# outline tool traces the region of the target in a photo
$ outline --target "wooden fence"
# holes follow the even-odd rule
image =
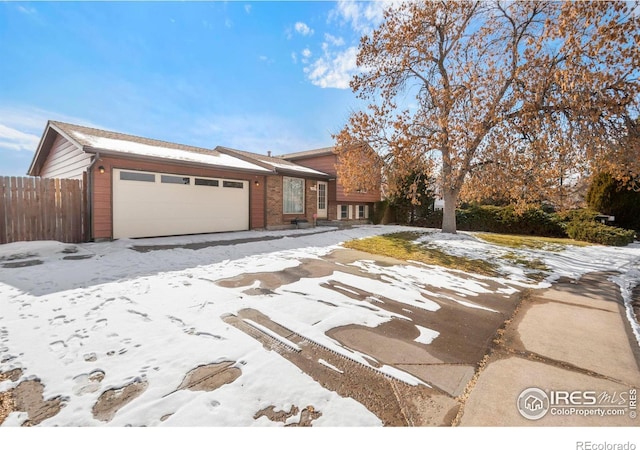
[[[88,236],[88,221],[86,217],[86,197],[81,180],[58,179],[51,179],[31,177],[0,177],[0,244],[19,241],[54,240],[69,243],[74,243],[86,241]]]

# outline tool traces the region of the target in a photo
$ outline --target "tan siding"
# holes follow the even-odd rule
[[[91,162],[91,155],[88,155],[75,145],[63,137],[58,134],[52,146],[49,154],[43,166],[40,176],[47,178],[61,178],[82,179],[82,175]]]

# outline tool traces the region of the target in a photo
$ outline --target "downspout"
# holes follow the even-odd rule
[[[93,168],[94,166],[100,158],[99,152],[96,152],[93,157],[91,162],[87,169],[87,205],[88,213],[87,215],[89,223],[90,230],[89,235],[89,241],[93,240],[94,236],[93,213]]]

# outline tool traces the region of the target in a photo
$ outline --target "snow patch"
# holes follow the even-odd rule
[[[416,325],[420,333],[420,335],[413,341],[427,345],[429,344],[441,334],[439,332],[422,326]]]

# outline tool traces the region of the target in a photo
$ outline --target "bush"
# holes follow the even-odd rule
[[[606,225],[596,221],[596,217],[600,214],[595,211],[587,209],[580,209],[567,212],[562,215],[567,236],[573,239],[583,241],[605,245],[618,246],[623,246],[633,242],[635,238],[635,231],[629,230]]]
[[[578,240],[606,245],[624,246],[634,241],[635,231],[605,225],[596,221],[596,217],[600,213],[586,209],[574,210],[564,213],[550,213],[538,208],[531,208],[521,213],[517,213],[513,206],[502,207],[487,205],[470,205],[463,209],[456,210],[457,228],[462,231],[481,231],[508,234],[531,235],[549,237],[568,237]],[[431,212],[427,217],[416,222],[415,225],[433,228],[440,228],[442,224],[442,210]]]
[[[632,230],[628,230],[606,225],[593,221],[584,221],[576,220],[568,223],[566,230],[568,236],[573,239],[583,241],[605,245],[618,246],[624,246],[634,241],[636,233]]]
[[[552,237],[566,237],[561,218],[555,214],[549,213],[537,208],[532,208],[518,214],[513,206],[502,207],[489,205],[471,205],[466,208],[456,210],[456,220],[458,229],[465,231],[482,231],[499,233],[533,235]],[[436,211],[416,223],[422,226],[437,228],[441,227],[442,221],[442,211]]]
[[[613,178],[610,174],[604,173],[600,173],[594,177],[587,193],[586,200],[590,208],[601,212],[605,214],[615,216],[615,223],[622,227],[640,231],[640,193],[629,189],[625,184]]]
[[[389,204],[387,200],[383,200],[375,203],[373,208],[373,212],[371,218],[372,223],[377,225],[383,223],[383,219],[389,207]]]

